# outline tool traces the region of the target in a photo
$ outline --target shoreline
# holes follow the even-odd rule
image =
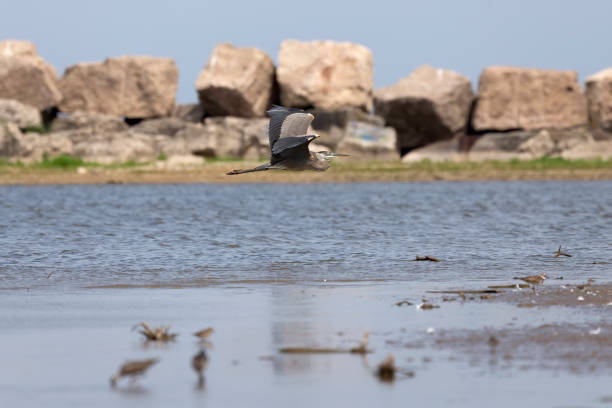
[[[245,168],[262,163],[256,162],[237,161],[239,162],[218,162],[192,166],[178,167],[170,167],[162,163],[126,166],[85,166],[62,168],[51,168],[32,166],[0,166],[0,185],[92,184],[182,184],[199,183],[222,184],[279,183],[340,183],[363,182],[421,182],[444,181],[531,181],[554,180],[612,180],[612,162],[607,161],[600,165],[589,163],[577,165],[572,162],[559,165],[539,165],[535,162],[441,163],[430,163],[408,164],[397,162],[349,162],[341,164],[334,164],[331,169],[325,172],[303,172],[271,171],[229,176],[224,173],[237,168]]]

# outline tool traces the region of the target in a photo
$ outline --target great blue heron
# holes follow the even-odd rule
[[[266,111],[270,119],[268,132],[271,156],[270,162],[251,169],[239,170],[234,170],[225,174],[232,175],[275,169],[292,170],[305,170],[326,171],[330,166],[330,158],[349,155],[325,151],[314,152],[309,150],[309,143],[320,136],[307,134],[308,129],[314,118],[312,114],[296,108],[290,108],[273,105],[272,109]]]

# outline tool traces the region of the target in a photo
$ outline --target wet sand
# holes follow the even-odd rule
[[[23,168],[6,166],[0,169],[0,185],[23,184],[27,185],[48,184],[174,183],[321,183],[354,182],[458,181],[519,180],[612,180],[612,168],[596,168],[510,169],[482,166],[472,169],[468,167],[455,169],[430,169],[396,162],[364,163],[355,162],[348,164],[336,165],[326,172],[300,172],[272,171],[252,173],[229,177],[225,173],[237,168],[248,168],[262,163],[258,162],[240,162],[232,163],[220,162],[193,167],[163,168],[163,166],[143,166],[120,168],[87,168],[79,173],[76,169],[44,169],[27,167]]]

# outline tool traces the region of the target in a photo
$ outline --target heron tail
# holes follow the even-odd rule
[[[262,171],[270,170],[271,166],[268,162],[266,164],[258,166],[254,168],[248,169],[243,169],[233,170],[225,174],[228,175],[234,175],[247,173],[251,172]]]

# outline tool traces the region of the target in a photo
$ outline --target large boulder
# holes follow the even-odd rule
[[[22,134],[19,128],[15,123],[11,122],[7,122],[0,119],[0,157],[13,157],[19,153],[19,146]]]
[[[16,100],[10,99],[0,99],[0,120],[2,120],[15,123],[19,128],[24,128],[33,126],[38,127],[42,126],[42,120],[40,112],[36,108],[23,104]]]
[[[85,128],[91,128],[94,133],[115,132],[125,131],[129,127],[121,117],[97,113],[95,112],[77,111],[71,114],[59,116],[53,120],[51,127],[51,131],[55,132]]]
[[[11,57],[21,57],[38,56],[37,50],[35,46],[32,42],[28,41],[14,40],[5,40],[0,42],[0,56]]]
[[[332,149],[336,149],[338,145],[345,136],[349,124],[353,122],[358,122],[371,125],[377,127],[384,127],[385,123],[382,117],[370,114],[354,108],[346,108],[338,110],[329,110],[317,109],[309,110],[315,117],[311,126],[314,132],[322,137],[317,141]]]
[[[269,156],[269,143],[267,131],[268,127],[268,119],[263,118],[259,119],[250,119],[235,117],[211,117],[205,119],[204,126],[209,138],[200,140],[199,150],[192,152],[205,157],[263,158]]]
[[[513,159],[530,159],[534,156],[529,152],[525,151],[521,151],[521,145],[535,135],[531,131],[514,131],[513,132],[497,133],[488,133],[481,136],[474,144],[467,154],[467,158],[471,161],[477,161],[494,160],[501,161]]]
[[[211,145],[210,141],[211,137],[202,124],[198,123],[188,122],[175,117],[169,117],[165,118],[161,118],[145,120],[132,127],[132,130],[137,133],[150,135],[150,139],[155,143],[158,153],[168,156],[179,155],[187,155],[200,154],[204,150]],[[215,156],[214,148],[209,156]]]
[[[603,140],[599,141],[593,141],[586,143],[578,144],[560,153],[562,158],[574,160],[579,159],[594,159],[599,158],[604,160],[608,160],[612,159],[612,140]]]
[[[81,138],[76,135],[72,136],[74,147],[73,154],[87,161],[102,163],[118,163],[130,161],[143,162],[151,161],[157,158],[158,154],[155,144],[151,140],[151,136],[131,131],[124,132],[94,133]],[[80,132],[78,130],[67,132]]]
[[[612,68],[608,68],[586,79],[586,96],[588,101],[589,115],[592,125],[612,130]]]
[[[216,46],[207,64],[197,78],[195,85],[197,89],[201,105],[209,116],[235,116],[252,118],[264,116],[272,97],[274,82],[274,64],[272,60],[264,51],[254,48],[239,48],[226,43]]]
[[[399,160],[399,153],[397,149],[397,137],[395,129],[391,127],[378,126],[361,122],[350,122],[346,128],[344,136],[338,145],[337,149],[338,153],[349,154],[356,159],[379,160]]]
[[[466,153],[460,150],[462,135],[457,135],[451,139],[441,140],[416,149],[413,149],[402,157],[402,162],[407,163],[411,163],[424,161],[437,162],[457,162],[466,160]]]
[[[57,74],[54,68],[38,56],[18,56],[21,54],[16,54],[16,56],[4,56],[0,55],[0,98],[9,99],[13,99],[30,106],[34,107],[40,111],[57,106],[61,100],[62,96],[58,86]]]
[[[280,100],[283,105],[304,108],[312,107],[333,110],[348,107],[355,107],[369,112],[372,107],[373,75],[373,59],[370,50],[363,46],[346,42],[321,41],[303,42],[292,40],[282,41],[278,58],[277,78],[280,89]]]
[[[64,112],[86,111],[102,113],[130,118],[146,118],[171,115],[174,104],[175,96],[178,84],[178,70],[174,61],[169,58],[158,58],[147,56],[124,56],[115,58],[108,58],[104,62],[86,63],[80,63],[67,68],[60,82],[60,86],[64,97],[60,105],[60,110]]]
[[[202,123],[205,115],[205,111],[199,103],[195,103],[191,104],[178,104],[174,106],[171,116],[189,122],[198,123]]]
[[[403,150],[408,150],[440,140],[449,139],[466,128],[472,103],[474,98],[471,83],[469,79],[451,70],[439,69],[426,65],[417,68],[411,75],[401,80],[394,85],[378,89],[375,93],[375,109],[377,114],[383,116],[387,125],[394,127],[398,133],[398,147]]]
[[[479,82],[478,97],[473,116],[472,125],[476,131],[497,130],[555,128],[567,128],[586,124],[588,119],[586,99],[582,93],[576,72],[512,67],[503,67],[495,66],[485,68],[481,74]]]
[[[63,154],[70,155],[74,155],[74,145],[70,135],[60,132],[55,133],[42,134],[36,133],[25,133],[20,136],[18,143],[18,149],[15,155],[19,160],[26,163],[39,162],[46,156],[55,157]]]

